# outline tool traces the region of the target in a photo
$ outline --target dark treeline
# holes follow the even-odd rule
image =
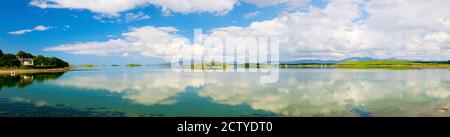
[[[19,60],[16,56],[17,55],[11,54],[4,54],[0,49],[0,67],[19,67],[21,64]]]
[[[415,61],[418,63],[425,63],[438,64],[450,64],[450,60],[446,61]]]
[[[41,55],[35,56],[29,53],[23,51],[19,51],[16,55],[12,54],[4,53],[0,50],[0,67],[21,67],[22,65],[21,60],[19,59],[28,58],[26,59],[31,59],[34,61],[34,65],[29,67],[38,68],[55,68],[68,67],[69,63],[55,57],[46,57]]]

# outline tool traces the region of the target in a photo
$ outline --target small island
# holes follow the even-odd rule
[[[139,64],[128,64],[125,66],[130,67],[139,67],[143,65]]]
[[[50,73],[65,72],[69,71],[69,63],[60,59],[56,57],[46,57],[41,55],[35,56],[30,53],[28,53],[24,51],[19,51],[19,52],[15,54],[5,53],[4,54],[2,50],[0,50],[0,74],[22,74],[45,73]]]

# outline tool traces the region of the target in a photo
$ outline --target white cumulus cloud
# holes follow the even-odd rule
[[[125,12],[135,8],[148,6],[149,5],[153,5],[161,8],[165,12],[193,13],[194,12],[206,12],[222,14],[227,12],[233,9],[234,5],[239,1],[237,0],[216,0],[213,2],[209,0],[146,0],[31,0],[30,5],[44,9],[49,8],[58,8],[75,9],[79,9],[88,10],[97,13],[110,15],[115,16],[121,13],[121,12]]]
[[[450,16],[450,8],[445,4],[446,0],[434,0],[430,1],[412,0],[397,0],[375,1],[351,0],[333,0],[323,9],[312,6],[305,12],[295,12],[282,14],[274,19],[264,21],[254,22],[250,25],[245,27],[238,27],[234,26],[214,29],[210,35],[215,36],[229,37],[238,36],[278,36],[282,38],[280,47],[282,60],[312,59],[339,59],[357,56],[367,56],[379,58],[391,58],[429,60],[448,60],[450,56],[450,44],[449,40],[450,28],[447,23]],[[365,11],[369,15],[363,15]]]
[[[308,10],[281,14],[273,19],[262,21],[256,21],[247,26],[231,26],[212,29],[204,37],[257,37],[263,37],[276,36],[280,37],[280,59],[285,60],[310,59],[339,59],[358,56],[367,56],[379,58],[390,58],[428,60],[448,60],[450,56],[450,28],[448,24],[450,17],[450,9],[446,4],[447,0],[432,0],[428,1],[418,0],[392,0],[376,1],[354,0],[332,0],[322,9],[311,5]],[[188,39],[177,34],[176,28],[170,27],[161,28],[149,26],[133,29],[129,32],[122,34],[122,38],[101,42],[85,42],[73,44],[66,44],[48,48],[45,50],[54,51],[61,51],[78,54],[95,55],[105,55],[129,53],[130,57],[134,51],[141,55],[169,59],[171,55],[176,54],[177,48],[184,47],[188,49],[192,47]],[[195,51],[203,49],[191,49]]]
[[[171,27],[163,27],[143,26],[145,27],[135,28],[131,29],[129,32],[123,33],[121,38],[115,39],[111,39],[107,41],[99,42],[96,41],[92,42],[86,42],[67,44],[60,45],[55,47],[50,47],[43,50],[50,51],[59,51],[66,52],[74,54],[87,55],[91,55],[104,56],[115,55],[128,56],[132,53],[132,55],[137,55],[133,53],[136,53],[142,56],[164,58],[162,59],[170,60],[173,55],[181,48],[185,48],[189,46],[189,40],[177,34],[178,29]]]
[[[45,31],[50,29],[53,27],[44,26],[41,25],[37,26],[32,29],[26,29],[20,30],[9,32],[8,33],[8,34],[15,35],[20,35],[28,33],[35,31]]]
[[[287,6],[293,8],[295,8],[303,6],[308,4],[309,0],[243,0],[244,2],[256,5],[260,7],[277,6]]]

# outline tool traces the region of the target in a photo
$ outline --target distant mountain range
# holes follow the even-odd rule
[[[395,58],[383,59],[377,59],[369,57],[351,57],[349,58],[348,58],[340,60],[305,60],[287,61],[282,61],[279,63],[284,64],[334,64],[343,62],[358,61],[363,61],[380,60],[400,60]]]
[[[346,62],[359,61],[377,61],[375,60],[382,61],[399,61],[412,62],[431,63],[443,63],[450,64],[450,60],[446,61],[429,61],[411,60],[407,60],[394,58],[380,59],[369,57],[349,57],[351,58],[347,58],[339,60],[304,60],[286,61],[281,61],[278,63],[283,64],[334,64]],[[224,64],[238,64],[236,61],[234,62],[230,62]],[[185,63],[185,65],[189,65],[191,63],[189,62],[187,63]]]

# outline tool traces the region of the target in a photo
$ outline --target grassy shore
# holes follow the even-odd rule
[[[371,61],[358,61],[346,62],[334,64],[279,64],[278,66],[281,68],[330,68],[353,69],[391,69],[395,70],[414,69],[428,69],[426,68],[434,69],[432,68],[441,69],[450,69],[450,64],[425,63],[415,62],[401,61],[379,60],[373,60]],[[70,70],[70,67],[62,68],[49,68],[43,69],[25,68],[19,67],[21,68],[0,68],[0,74],[4,75],[7,74],[11,74],[11,72],[15,72],[15,74],[24,74],[43,73],[47,73],[66,72]],[[215,62],[209,62],[209,63],[189,65],[184,66],[197,69],[223,69],[232,68],[236,65],[230,64],[226,64]],[[240,64],[236,67],[243,68],[266,68],[274,65],[260,64]],[[125,66],[132,67],[138,67],[143,65],[137,64],[128,64]],[[81,65],[85,68],[90,68],[95,65]],[[78,68],[73,66],[71,67]]]
[[[417,69],[436,68],[443,68],[447,69],[450,68],[450,64],[446,64],[426,63],[422,63],[405,61],[387,60],[373,60],[369,61],[356,61],[346,62],[334,64],[281,64],[280,67],[285,68],[332,68],[353,69]]]
[[[412,69],[431,68],[450,68],[450,64],[442,64],[426,63],[422,63],[403,61],[376,60],[374,61],[363,61],[347,62],[336,64],[335,67],[340,68],[349,68],[364,69],[379,68],[383,68],[402,69]]]
[[[70,70],[70,68],[68,67],[64,68],[50,68],[42,69],[24,68],[0,68],[0,74],[4,75],[7,74],[12,74],[10,73],[15,72],[15,74],[25,74],[42,73],[49,73],[66,72]]]
[[[450,69],[450,64],[425,63],[415,62],[402,61],[390,60],[372,60],[370,61],[358,61],[346,62],[334,64],[279,64],[278,66],[281,68],[330,68],[353,69],[391,69],[395,70],[414,69],[424,69],[428,68],[433,69],[431,68],[442,69]],[[231,64],[213,63],[206,63],[202,64],[185,65],[185,67],[189,67],[197,69],[225,69],[234,67],[235,65]],[[271,67],[274,65],[262,64],[238,64],[237,67],[240,68],[266,68]]]

